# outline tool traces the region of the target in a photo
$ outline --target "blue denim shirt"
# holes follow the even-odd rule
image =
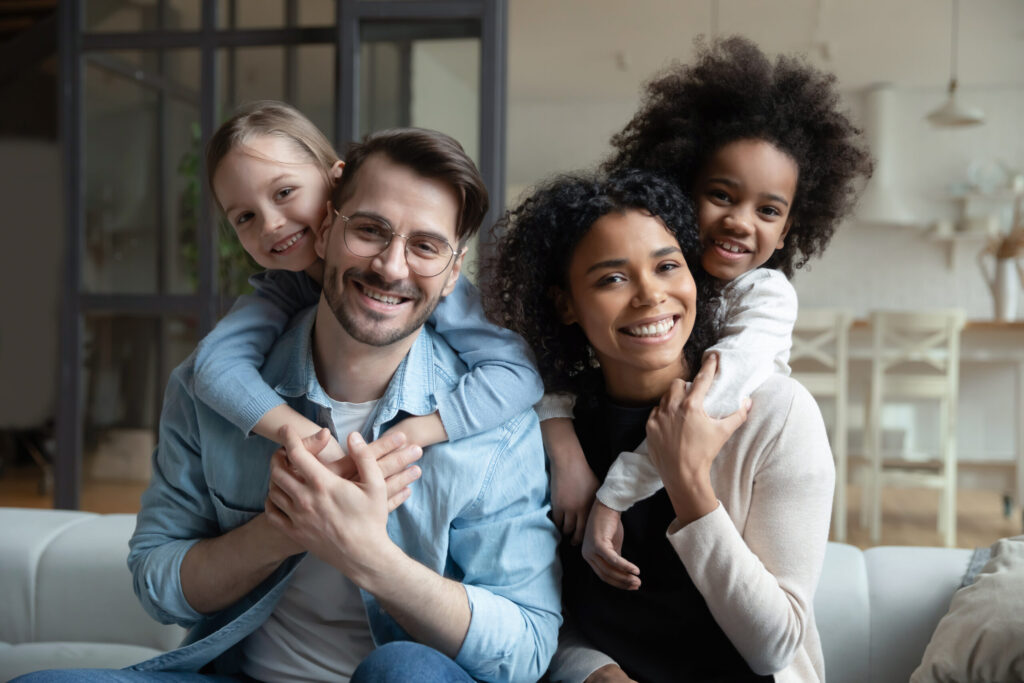
[[[538,422],[532,410],[526,410],[497,427],[465,439],[427,447],[419,464],[423,475],[412,487],[412,497],[388,516],[387,533],[408,555],[438,573],[464,584],[472,613],[470,626],[456,661],[477,680],[535,680],[543,674],[556,647],[560,617],[560,571],[556,558],[557,531],[548,517],[547,477]],[[140,670],[196,671],[213,660],[216,671],[238,671],[240,649],[234,647],[270,615],[301,555],[290,558],[250,594],[231,607],[209,616],[194,611],[183,596],[179,570],[184,555],[199,539],[219,536],[263,512],[269,477],[269,459],[277,445],[259,436],[248,437],[193,395],[193,356],[172,372],[165,397],[151,483],[144,495],[128,559],[136,593],[147,611],[163,623],[180,623],[190,629],[183,646],[133,667]],[[466,369],[453,351],[430,326],[424,326],[374,410],[365,439],[374,439],[402,416],[428,414],[436,409],[434,397],[439,388],[454,386]],[[315,308],[299,314],[269,354],[261,375],[291,406],[322,425],[331,426],[329,400],[317,380],[310,347]],[[361,592],[372,634],[377,645],[409,637],[367,592]]]
[[[269,410],[283,403],[281,396],[261,380],[258,370],[264,363],[265,356],[295,313],[318,302],[321,287],[306,274],[268,269],[249,278],[255,293],[240,297],[232,309],[198,345],[194,370],[194,387],[197,398],[214,408],[247,434],[259,420]],[[435,407],[450,438],[456,440],[493,428],[537,402],[544,387],[532,361],[532,353],[521,337],[486,320],[478,290],[465,276],[458,278],[454,291],[440,301],[429,321],[469,368],[454,385],[439,384]]]

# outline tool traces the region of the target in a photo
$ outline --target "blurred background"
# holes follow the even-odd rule
[[[201,169],[201,145],[235,105],[255,98],[283,99],[303,110],[342,151],[347,140],[395,124],[434,127],[458,137],[480,166],[496,202],[489,221],[533,184],[556,172],[592,167],[608,154],[608,141],[637,108],[644,82],[674,61],[688,61],[696,36],[746,35],[769,53],[797,53],[836,75],[845,105],[866,131],[878,164],[857,216],[843,226],[826,255],[793,278],[803,307],[841,306],[860,319],[876,308],[961,307],[974,322],[994,318],[993,291],[978,265],[989,247],[1013,229],[1024,181],[1024,1],[1015,0],[705,0],[94,0],[4,0],[0,5],[0,196],[7,246],[0,253],[3,278],[0,330],[0,504],[133,511],[146,480],[165,378],[245,288],[252,264],[213,215]],[[1004,464],[975,472],[975,484],[1019,506],[1021,445],[1023,341],[999,331],[989,345],[998,349],[962,372],[958,442],[960,460]],[[978,120],[968,127],[925,118],[946,104],[950,79],[957,80],[956,105]],[[900,443],[927,443],[919,424],[924,417],[906,417]],[[864,396],[864,382],[851,374],[851,396]],[[993,525],[1007,524],[997,501]],[[1009,321],[1022,314],[1019,300]]]

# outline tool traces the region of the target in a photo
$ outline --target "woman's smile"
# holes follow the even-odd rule
[[[620,329],[623,333],[640,341],[652,343],[660,343],[668,340],[676,328],[676,323],[679,318],[677,314],[646,320]]]

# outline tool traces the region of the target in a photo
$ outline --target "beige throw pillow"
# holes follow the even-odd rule
[[[922,662],[912,675],[910,683],[1008,683],[1024,680],[1024,535],[999,540],[992,547],[991,558],[978,575],[974,583],[957,591],[954,595],[948,612],[940,621],[925,651]]]

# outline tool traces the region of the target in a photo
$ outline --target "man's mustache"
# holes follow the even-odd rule
[[[351,268],[345,271],[343,278],[345,280],[355,279],[368,286],[386,293],[413,300],[418,300],[422,298],[422,291],[406,280],[395,282],[388,282],[375,272],[355,268]]]

